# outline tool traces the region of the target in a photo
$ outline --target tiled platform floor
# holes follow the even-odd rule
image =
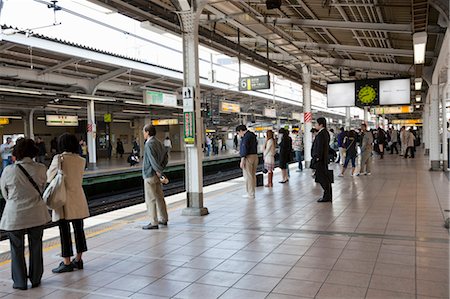
[[[44,279],[40,288],[24,291],[16,291],[11,288],[9,262],[4,262],[0,267],[0,293],[5,298],[174,298],[336,298],[449,298],[449,234],[443,227],[444,209],[449,209],[450,183],[443,173],[427,172],[425,159],[407,160],[388,156],[385,160],[376,160],[372,177],[336,178],[333,203],[316,203],[321,188],[313,183],[309,170],[299,174],[292,169],[290,182],[284,185],[276,183],[274,189],[258,188],[255,201],[241,198],[243,187],[241,179],[228,182],[224,188],[207,197],[206,204],[211,214],[204,217],[181,217],[179,209],[171,211],[170,227],[154,231],[142,231],[140,226],[147,223],[143,213],[118,220],[92,234],[88,240],[89,251],[85,256],[85,270],[56,275],[50,271],[60,260],[58,243],[46,249]]]

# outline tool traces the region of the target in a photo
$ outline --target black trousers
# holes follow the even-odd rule
[[[323,190],[324,190],[323,199],[326,200],[332,200],[332,187],[331,180],[328,173],[328,166],[322,162],[318,162],[316,168],[316,170],[315,174],[316,178],[315,181],[320,184]]]
[[[414,147],[407,147],[405,154],[405,156],[403,157],[407,158],[408,156],[408,152],[412,153],[411,154],[411,158],[414,158],[415,156],[415,154]]]
[[[43,226],[36,227],[20,230],[12,231],[8,231],[11,248],[11,264],[12,278],[14,283],[14,287],[24,288],[27,287],[27,279],[29,277],[32,284],[39,284],[41,280],[44,271],[43,266],[42,238],[43,236]],[[24,250],[25,249],[24,242],[24,238],[25,234],[28,234],[29,250],[29,273],[27,276],[27,271]]]
[[[397,155],[399,152],[397,146],[397,142],[393,142],[391,146],[391,154],[393,154],[394,150],[394,148]]]
[[[61,256],[64,257],[69,257],[73,256],[72,240],[71,236],[70,227],[69,223],[72,222],[73,230],[74,228],[75,241],[77,253],[81,253],[87,251],[86,239],[83,227],[84,225],[82,219],[72,220],[68,220],[62,219],[58,222],[60,233],[60,238],[62,251]]]

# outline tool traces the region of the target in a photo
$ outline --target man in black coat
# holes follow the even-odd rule
[[[316,169],[315,176],[315,182],[320,183],[324,191],[324,196],[317,201],[319,202],[332,202],[332,192],[331,179],[328,172],[328,165],[329,161],[328,157],[329,151],[329,146],[330,136],[327,130],[326,118],[321,117],[317,119],[316,128],[318,132],[314,140],[312,151],[312,162],[311,160],[312,167]]]

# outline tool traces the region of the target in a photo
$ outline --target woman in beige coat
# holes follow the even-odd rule
[[[11,247],[11,264],[13,284],[13,288],[17,289],[26,290],[28,277],[30,279],[33,288],[39,286],[43,273],[43,259],[42,246],[43,226],[51,220],[46,206],[40,194],[42,193],[46,182],[46,169],[45,165],[37,163],[32,160],[38,154],[38,150],[33,140],[29,139],[19,139],[16,144],[13,151],[13,155],[16,159],[16,163],[5,168],[0,180],[1,191],[6,203],[0,223],[0,229],[7,231]],[[24,251],[25,247],[24,240],[24,234],[28,234],[29,252],[29,271],[28,276],[26,265]]]
[[[64,174],[64,180],[66,191],[66,201],[64,206],[56,210],[52,210],[52,220],[58,223],[59,226],[63,260],[58,267],[52,270],[53,273],[71,272],[74,268],[79,269],[83,269],[82,253],[87,251],[86,239],[83,227],[83,219],[89,217],[89,211],[87,201],[82,186],[83,176],[85,165],[85,159],[79,156],[79,144],[75,135],[64,133],[59,137],[58,144],[58,149],[61,154],[55,155],[47,172],[48,183],[57,175],[59,159],[61,159],[61,167]],[[71,222],[74,230],[77,254],[71,262],[70,259],[73,255],[72,243],[69,223]]]

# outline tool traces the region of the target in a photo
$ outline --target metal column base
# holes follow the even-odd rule
[[[433,171],[441,171],[440,162],[441,161],[431,161],[431,166],[430,170]]]
[[[207,208],[203,206],[203,193],[188,192],[187,194],[188,206],[187,208],[183,209],[182,214],[184,216],[203,216],[209,214],[208,210]]]
[[[305,161],[305,168],[310,168],[310,161]]]
[[[447,166],[449,165],[447,160],[444,160],[443,163],[443,170],[444,172],[448,172],[448,170]]]
[[[199,208],[187,207],[189,208],[184,208],[182,211],[182,216],[201,216],[208,215],[209,213],[207,208],[205,207]]]
[[[425,148],[425,153],[424,154],[425,156],[429,156],[430,153],[430,149],[429,148]]]
[[[87,166],[88,169],[91,170],[97,170],[98,168],[96,163],[88,163]]]

